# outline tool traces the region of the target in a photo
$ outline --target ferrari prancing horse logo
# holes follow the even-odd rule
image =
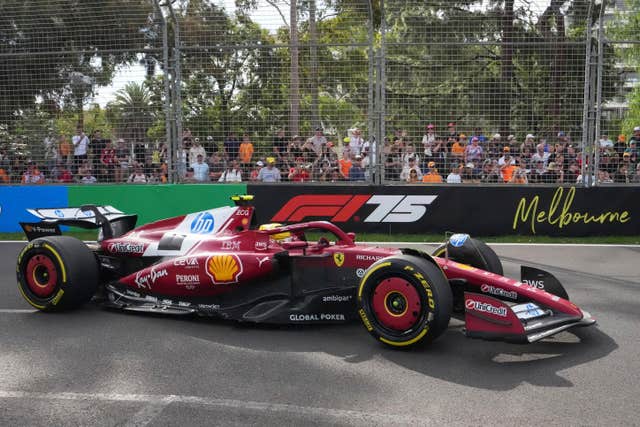
[[[343,265],[344,261],[345,258],[343,253],[339,252],[337,252],[333,254],[333,258],[335,263],[337,267],[341,267]]]

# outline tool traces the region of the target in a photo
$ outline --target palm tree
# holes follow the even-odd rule
[[[115,125],[120,136],[130,140],[141,142],[145,140],[147,131],[151,126],[157,113],[158,109],[154,104],[152,93],[145,83],[129,82],[121,89],[116,92],[114,101],[108,106],[113,109]]]

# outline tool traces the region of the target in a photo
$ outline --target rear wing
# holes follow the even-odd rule
[[[41,220],[40,222],[19,222],[29,241],[39,237],[61,234],[60,226],[70,226],[88,229],[101,229],[101,240],[119,236],[134,228],[137,220],[137,215],[126,214],[111,206],[84,205],[80,207],[26,209],[28,212]]]

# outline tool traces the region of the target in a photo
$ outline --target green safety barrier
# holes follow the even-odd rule
[[[222,206],[233,205],[230,196],[234,194],[246,194],[247,188],[246,184],[202,184],[184,185],[162,184],[164,185],[128,185],[68,186],[68,206],[79,206],[84,204],[111,205],[124,212],[138,214],[138,226],[157,220]]]

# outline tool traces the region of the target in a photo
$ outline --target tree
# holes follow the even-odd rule
[[[33,0],[5,0],[0,3],[0,95],[0,123],[12,123],[24,111],[33,107],[38,99],[52,111],[72,105],[78,110],[92,93],[95,86],[109,84],[117,66],[135,60],[137,52],[142,52],[151,41],[142,34],[152,26],[153,9],[151,3],[145,0],[63,0],[52,2]],[[82,114],[79,119],[82,123]]]
[[[157,117],[161,117],[161,110],[158,106],[154,104],[152,92],[148,88],[145,83],[130,82],[122,89],[116,92],[115,100],[106,107],[109,112],[110,119],[114,124],[119,136],[133,141],[142,142],[146,140],[147,132],[154,122]]]

